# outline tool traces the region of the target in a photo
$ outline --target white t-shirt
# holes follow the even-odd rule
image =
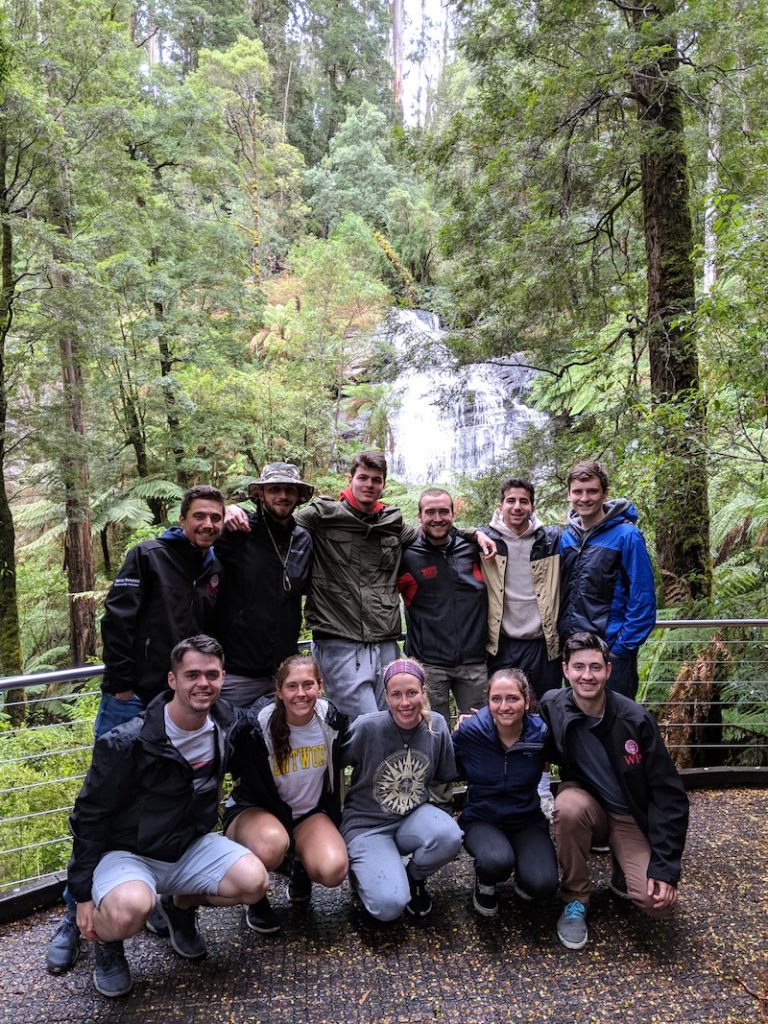
[[[316,714],[306,726],[290,726],[290,753],[284,765],[278,765],[275,757],[271,757],[271,765],[278,792],[282,800],[291,807],[293,818],[296,819],[308,813],[318,806],[323,793],[327,771],[327,748],[325,734]]]
[[[180,728],[172,721],[166,704],[164,711],[165,728],[167,736],[180,755],[191,765],[194,773],[194,787],[196,792],[208,787],[215,775],[215,724],[209,715],[203,726],[198,729],[189,731]]]

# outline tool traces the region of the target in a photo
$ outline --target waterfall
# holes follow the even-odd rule
[[[387,454],[390,473],[407,484],[450,483],[459,475],[477,477],[489,472],[494,463],[505,454],[513,440],[521,436],[529,425],[541,426],[547,417],[525,406],[522,398],[530,388],[533,372],[520,365],[523,356],[513,355],[492,363],[479,363],[458,367],[443,342],[444,334],[435,315],[423,311],[393,310],[389,320],[389,335],[395,346],[401,370],[394,384],[395,411],[390,415],[392,442]]]

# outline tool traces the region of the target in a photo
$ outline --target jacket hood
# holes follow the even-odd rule
[[[215,554],[213,545],[208,548],[204,553],[193,544],[189,540],[180,526],[176,525],[166,529],[160,537],[161,540],[170,541],[176,543],[184,543],[193,549],[199,551],[203,558],[203,566],[206,567],[213,561]]]
[[[542,524],[534,512],[531,515],[528,527],[524,534],[520,535],[509,529],[506,525],[500,510],[496,508],[493,514],[490,525],[504,538],[514,541],[522,538],[531,536]]]
[[[617,522],[628,521],[636,525],[638,518],[638,512],[636,506],[626,499],[622,498],[608,499],[603,505],[606,514],[604,519],[591,528],[585,530],[582,524],[581,518],[573,509],[568,513],[568,525],[582,533],[589,533],[612,526]]]

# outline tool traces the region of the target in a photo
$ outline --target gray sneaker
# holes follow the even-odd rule
[[[578,900],[574,900],[566,904],[557,924],[557,934],[563,945],[570,949],[578,950],[584,947],[588,940],[588,933],[586,921],[587,907]]]
[[[113,998],[127,995],[132,990],[133,984],[129,967],[124,952],[123,941],[114,941],[95,945],[95,969],[93,973],[93,982],[98,992],[106,997]]]
[[[167,923],[171,945],[178,954],[186,959],[195,960],[205,957],[207,953],[205,943],[198,929],[196,908],[181,909],[174,902],[173,897],[163,895],[156,905]]]
[[[79,929],[73,916],[67,911],[61,921],[58,928],[49,943],[46,956],[46,965],[49,972],[55,975],[64,973],[72,968],[78,959],[81,951],[81,938]]]

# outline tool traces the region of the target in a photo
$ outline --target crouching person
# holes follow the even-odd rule
[[[420,919],[432,911],[432,901],[425,884],[428,877],[459,854],[463,832],[449,814],[428,802],[431,784],[451,782],[457,775],[450,733],[443,717],[429,713],[423,668],[412,659],[400,659],[387,666],[382,677],[388,709],[358,717],[352,725],[345,760],[354,766],[352,780],[343,811],[341,832],[347,844],[352,885],[369,914],[380,921],[393,921],[405,911]]]
[[[216,824],[221,783],[231,758],[238,714],[227,704],[216,705],[224,678],[222,649],[215,639],[200,635],[179,642],[171,653],[170,689],[150,702],[145,715],[105,733],[95,744],[92,763],[70,819],[74,843],[68,873],[69,888],[77,902],[77,923],[84,937],[95,945],[94,985],[101,994],[114,998],[130,992],[132,981],[122,942],[139,931],[156,903],[168,924],[171,944],[178,954],[192,960],[206,956],[206,947],[196,925],[198,905],[224,906],[258,901],[265,893],[269,877],[261,861],[244,847],[212,831]]]
[[[570,949],[581,949],[588,940],[586,917],[592,888],[587,864],[591,846],[608,844],[615,862],[611,890],[629,899],[648,914],[661,919],[670,916],[677,900],[682,856],[688,826],[688,801],[681,779],[670,758],[651,714],[629,697],[605,690],[611,671],[609,646],[592,633],[576,633],[568,638],[563,648],[563,672],[571,688],[550,691],[541,698],[540,711],[549,727],[554,748],[553,757],[560,765],[562,782],[555,801],[554,824],[556,850],[562,870],[561,895],[565,905],[556,927],[561,942]]]

